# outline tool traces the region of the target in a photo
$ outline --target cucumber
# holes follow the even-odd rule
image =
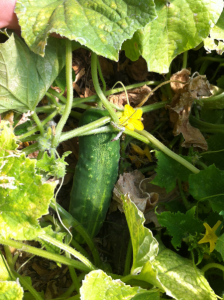
[[[72,216],[80,222],[90,235],[93,238],[99,231],[105,219],[109,207],[113,189],[117,179],[118,173],[118,166],[120,155],[120,140],[110,142],[116,135],[116,133],[100,133],[100,134],[85,136],[79,138],[79,157],[75,172],[71,194],[69,211]],[[107,111],[94,108],[90,108],[84,113],[80,120],[80,126],[87,124],[108,115]],[[81,236],[75,235],[75,238],[80,242],[82,242]]]

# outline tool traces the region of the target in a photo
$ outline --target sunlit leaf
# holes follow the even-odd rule
[[[127,40],[122,47],[129,58],[136,61],[141,54],[147,62],[148,70],[160,73],[168,73],[170,64],[175,57],[179,54],[197,46],[199,44],[207,37],[211,29],[217,21],[223,9],[223,0],[171,0],[167,1],[161,0],[155,0],[157,15],[158,13],[158,18],[141,29],[136,32],[131,40]]]
[[[19,19],[19,23],[22,29],[22,35],[30,48],[36,53],[44,56],[45,47],[49,34],[55,32],[72,40],[76,40],[81,44],[86,46],[96,53],[114,60],[118,60],[118,52],[124,40],[131,38],[136,30],[143,27],[156,18],[155,8],[153,0],[121,0],[117,1],[105,0],[107,1],[99,0],[96,1],[92,0],[43,0],[35,1],[19,0],[16,5],[16,12]]]
[[[18,151],[11,151],[4,147],[5,143],[3,137],[6,136],[5,131],[8,132],[8,128],[6,123],[3,120],[0,124],[1,131],[0,158],[0,234],[5,238],[13,238],[19,240],[31,240],[38,236],[43,230],[39,225],[38,219],[43,215],[48,213],[48,208],[50,201],[54,194],[55,182],[49,183],[43,183],[40,175],[36,175],[36,168],[35,170],[36,161],[25,157],[25,155]],[[11,134],[11,138],[14,142],[15,137]],[[10,142],[6,138],[7,143],[10,144]]]
[[[3,300],[22,300],[23,298],[23,290],[19,283],[12,281],[0,281],[0,299]]]
[[[158,243],[154,237],[153,237],[152,233],[149,229],[144,227],[145,218],[142,212],[138,210],[138,209],[135,205],[131,200],[128,195],[123,196],[123,207],[124,211],[127,221],[130,233],[132,243],[133,253],[133,264],[131,270],[131,274],[136,274],[141,271],[142,268],[147,261],[152,261],[158,253]]]
[[[154,300],[158,300],[160,299],[158,291],[149,291],[142,289],[139,287],[132,287],[123,283],[119,280],[114,280],[109,276],[101,270],[93,271],[86,275],[85,279],[83,280],[83,284],[80,290],[81,298],[83,300],[90,300],[88,299],[95,300],[124,300],[122,299],[128,300],[135,299]],[[138,295],[144,295],[144,298],[132,298]]]

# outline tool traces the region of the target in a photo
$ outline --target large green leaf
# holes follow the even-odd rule
[[[33,111],[38,103],[43,97],[48,89],[63,67],[65,63],[65,57],[64,40],[53,38],[49,38],[45,57],[43,58],[29,50],[26,44],[16,35],[12,34],[8,40],[4,44],[0,44],[0,113],[13,109],[22,113],[28,110]]]
[[[136,274],[141,271],[144,265],[147,261],[152,261],[156,256],[158,252],[158,242],[153,236],[151,231],[143,226],[145,219],[143,213],[140,211],[138,209],[128,196],[127,193],[123,198],[123,207],[124,211],[127,221],[130,233],[132,243],[133,253],[133,264],[131,270],[131,274]]]
[[[10,138],[14,141],[15,137],[11,134],[6,122],[2,121],[0,124],[1,136],[0,143],[0,234],[5,238],[13,238],[19,240],[31,240],[36,238],[40,233],[45,231],[39,226],[38,220],[43,214],[47,214],[49,203],[54,194],[55,182],[49,183],[43,183],[41,175],[37,175],[35,167],[36,161],[25,157],[25,155],[19,152],[14,150],[15,146],[12,141],[10,144]],[[13,149],[8,149],[11,144]]]
[[[152,263],[153,268],[157,273],[157,277],[159,281],[165,288],[167,294],[176,299],[181,300],[183,299],[188,300],[215,300],[216,296],[210,287],[207,281],[200,270],[195,267],[191,261],[180,256],[174,252],[168,249],[163,249]]]
[[[109,276],[101,270],[97,270],[91,272],[87,275],[83,281],[83,284],[80,290],[81,298],[83,300],[90,300],[88,299],[95,300],[122,300],[141,299],[137,297],[135,298],[136,295],[140,295],[144,296],[143,300],[158,300],[160,299],[159,295],[159,291],[149,291],[142,289],[138,287],[132,287],[125,284],[119,280],[114,280]]]
[[[23,298],[23,290],[19,283],[12,281],[0,281],[0,299],[3,300],[22,300]]]
[[[75,40],[91,49],[98,54],[114,60],[118,60],[118,53],[124,40],[131,38],[136,30],[143,27],[157,17],[153,0],[118,0],[114,1],[108,0],[44,0],[21,0],[17,2],[15,11],[19,19],[19,23],[22,29],[22,35],[30,48],[35,52],[43,56],[47,38],[51,32],[55,32],[71,40]]]
[[[183,52],[195,47],[208,36],[210,30],[216,23],[223,9],[223,0],[171,0],[167,1],[161,0],[155,0],[157,15],[158,13],[158,18],[141,29],[136,32],[131,40],[126,41],[123,46],[127,56],[133,60],[137,60],[141,54],[147,62],[148,70],[160,73],[167,73],[171,62],[177,55]]]

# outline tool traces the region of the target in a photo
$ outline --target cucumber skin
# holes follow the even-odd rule
[[[75,172],[71,194],[69,211],[72,216],[82,224],[92,238],[98,233],[105,219],[109,207],[113,189],[117,179],[118,173],[118,165],[120,157],[120,140],[111,142],[111,141],[116,135],[116,133],[101,133],[101,134],[85,136],[79,138],[79,157]],[[109,114],[107,111],[94,108],[90,108],[84,113],[80,121],[81,126],[89,123]],[[75,234],[75,238],[80,242],[83,241],[81,237]]]

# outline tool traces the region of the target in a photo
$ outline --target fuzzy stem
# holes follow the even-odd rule
[[[62,133],[62,134],[59,141],[60,143],[64,141],[74,137],[77,136],[82,135],[82,134],[87,132],[88,131],[99,127],[106,124],[106,123],[110,122],[111,118],[108,116],[106,117],[104,117],[97,120],[88,124],[87,124],[75,129],[68,132]]]
[[[56,254],[30,246],[21,242],[16,241],[8,239],[4,239],[1,235],[0,237],[0,244],[7,245],[18,249],[22,251],[25,251],[32,254],[48,259],[53,260],[53,261],[67,265],[73,266],[73,267],[82,271],[88,272],[92,270],[84,264],[80,262],[75,260],[69,259],[61,255]]]
[[[78,280],[78,278],[76,272],[74,268],[70,266],[68,266],[70,274],[71,277],[74,284],[76,290],[78,294],[79,292],[79,290],[81,286]],[[67,258],[71,258],[71,257],[70,253],[66,252],[65,253],[65,254]],[[70,237],[67,236],[65,239],[65,242],[68,243],[70,238]]]
[[[18,135],[18,139],[22,140],[23,139],[33,134],[37,131],[39,131],[39,129],[36,125],[33,129],[26,133],[19,136]],[[56,111],[54,111],[54,112],[44,119],[45,120],[41,122],[43,127],[45,125],[48,123],[48,122],[56,116],[58,112]]]
[[[172,151],[164,145],[152,135],[146,131],[144,130],[141,131],[135,130],[136,132],[145,137],[155,146],[167,155],[181,164],[187,168],[195,174],[199,173],[201,171],[198,169],[190,163],[183,158],[178,155]]]
[[[96,269],[94,265],[85,257],[77,251],[69,246],[46,234],[41,234],[41,235],[37,237],[40,238],[46,241],[71,254],[78,259],[84,264],[91,270],[95,270]]]
[[[52,148],[57,148],[61,135],[64,126],[68,118],[72,108],[73,96],[73,91],[72,72],[72,44],[70,40],[66,40],[66,74],[67,94],[67,100],[63,114],[56,128],[56,132],[54,137],[52,141]]]
[[[111,116],[111,117],[115,123],[118,123],[119,121],[118,117],[105,96],[100,87],[98,78],[97,69],[97,59],[98,61],[97,54],[96,54],[92,52],[91,57],[91,68],[93,84],[97,94],[100,99],[105,107],[108,111]]]
[[[42,136],[43,134],[44,136],[44,129],[42,124],[36,113],[37,112],[33,112],[32,117],[35,122],[36,123],[39,130]]]
[[[100,79],[101,79],[103,85],[103,89],[102,90],[104,94],[106,90],[106,83],[103,76],[101,67],[99,61],[98,57],[97,60],[97,67]]]

